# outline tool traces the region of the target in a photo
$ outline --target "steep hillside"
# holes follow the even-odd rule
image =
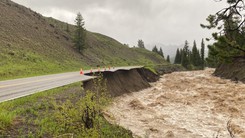
[[[41,15],[30,10],[22,6],[16,4],[10,1],[1,0],[0,3],[0,56],[0,77],[3,78],[15,76],[23,76],[31,74],[33,75],[75,70],[78,67],[86,64],[80,60],[81,56],[78,52],[71,47],[71,40],[68,40],[66,35],[61,31],[49,25],[46,21]]]
[[[117,66],[124,65],[135,65],[140,64],[144,65],[153,64],[157,64],[161,63],[162,64],[166,63],[167,64],[160,56],[150,51],[144,49],[136,48],[130,48],[125,45],[122,44],[116,40],[102,34],[90,32],[88,30],[87,35],[87,48],[84,53],[83,55],[87,62],[90,61],[89,64],[93,66],[100,65],[113,65]],[[61,30],[69,36],[69,39],[72,39],[73,33],[76,27],[72,25],[68,25],[68,24],[52,18],[46,18],[47,22],[52,26],[53,26],[58,29]],[[68,33],[67,31],[67,24],[69,29]]]
[[[55,20],[51,18],[47,18],[29,9],[15,3],[9,0],[1,0],[0,3],[0,80],[14,78],[29,76],[63,72],[80,70],[78,69],[81,68],[87,69],[98,65],[102,66],[109,65],[113,66],[134,65],[159,64],[165,64],[165,61],[159,56],[151,52],[144,49],[130,48],[109,37],[96,33],[88,32],[86,40],[87,44],[87,48],[82,56],[74,47],[72,41],[72,33],[75,26],[69,25],[70,33],[66,32],[66,23]]]

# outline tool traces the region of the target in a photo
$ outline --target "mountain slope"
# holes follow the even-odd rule
[[[149,64],[153,64],[166,63],[161,56],[158,55],[152,52],[145,49],[135,48],[130,48],[127,46],[122,44],[116,40],[107,36],[103,35],[104,34],[95,33],[87,31],[87,37],[86,42],[87,48],[83,54],[83,55],[87,62],[90,61],[89,64],[93,66],[100,65],[109,65],[107,64],[114,65],[128,65],[143,64],[141,65]],[[72,25],[68,25],[69,27],[69,32],[67,32],[67,28],[67,24],[58,20],[51,18],[46,18],[46,19],[52,27],[53,26],[58,29],[61,30],[69,36],[69,39],[73,40],[72,39],[73,33],[76,27]]]
[[[109,37],[97,33],[93,33],[88,31],[86,40],[87,44],[87,48],[81,55],[74,47],[72,41],[72,33],[75,26],[69,25],[71,32],[66,32],[65,29],[66,24],[57,20],[51,18],[47,18],[29,9],[15,3],[9,0],[1,0],[0,3],[0,80],[21,77],[63,72],[79,70],[79,68],[87,69],[98,65],[102,66],[109,65],[113,66],[156,64],[164,64],[165,62],[161,57],[147,50],[135,48],[130,48]]]

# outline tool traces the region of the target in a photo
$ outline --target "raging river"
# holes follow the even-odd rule
[[[177,72],[163,75],[158,82],[152,83],[152,87],[141,91],[123,95],[115,99],[112,105],[107,108],[105,112],[105,116],[109,121],[132,131],[135,138],[136,137],[165,138],[228,138],[232,137],[245,138],[245,84],[238,82],[234,82],[216,77],[212,75],[214,69],[207,69],[203,71]]]

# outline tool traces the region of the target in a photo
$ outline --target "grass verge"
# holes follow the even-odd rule
[[[80,83],[75,83],[70,85],[50,90],[14,100],[5,102],[0,104],[0,136],[7,137],[72,137],[70,136],[79,137],[132,137],[131,132],[122,128],[117,125],[113,125],[107,122],[102,115],[101,111],[106,105],[110,103],[109,99],[100,94],[98,99],[98,93],[94,92],[83,92],[82,88]]]

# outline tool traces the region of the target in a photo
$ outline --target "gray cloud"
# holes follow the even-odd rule
[[[73,23],[77,12],[81,12],[85,19],[86,28],[91,31],[98,32],[112,37],[123,43],[127,43],[131,45],[136,45],[138,39],[143,39],[146,44],[160,43],[165,45],[172,44],[181,45],[185,40],[189,40],[191,44],[194,39],[199,43],[201,39],[210,36],[210,31],[204,30],[200,27],[200,23],[206,23],[205,19],[209,14],[214,13],[226,5],[223,3],[218,3],[211,0],[184,0],[180,1],[174,0],[71,0],[18,0],[12,0],[18,3],[26,6],[46,16],[50,16],[66,22]]]

